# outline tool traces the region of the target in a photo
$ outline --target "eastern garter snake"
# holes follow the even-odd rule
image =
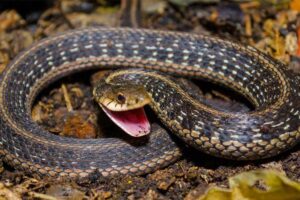
[[[160,134],[164,132],[154,127],[150,139],[146,145],[132,145],[115,138],[81,140],[56,136],[39,127],[31,118],[31,107],[36,96],[48,84],[60,78],[85,69],[97,68],[144,68],[188,77],[205,79],[229,87],[245,96],[255,105],[256,110],[246,113],[238,113],[222,112],[197,102],[171,81],[158,73],[138,70],[122,71],[110,76],[110,81],[121,78],[131,79],[136,76],[143,76],[142,82],[152,95],[154,109],[169,128],[185,141],[199,149],[210,154],[232,159],[256,159],[274,156],[298,143],[300,128],[300,91],[299,86],[300,78],[285,69],[284,65],[251,47],[211,37],[182,33],[159,31],[109,28],[90,28],[69,32],[40,41],[22,53],[11,62],[1,77],[0,96],[1,154],[4,160],[14,167],[27,172],[54,177],[80,178],[85,177],[94,172],[98,172],[105,176],[121,173],[143,174],[165,166],[181,154],[167,134]]]

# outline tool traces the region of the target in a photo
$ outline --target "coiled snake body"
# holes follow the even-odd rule
[[[40,41],[14,59],[1,76],[0,99],[1,154],[4,160],[14,167],[27,172],[54,177],[79,178],[86,177],[97,171],[105,176],[121,173],[143,174],[164,166],[173,161],[179,156],[180,152],[168,134],[154,126],[149,141],[144,145],[132,145],[116,138],[91,139],[83,140],[62,137],[50,134],[31,120],[31,107],[35,97],[45,86],[59,78],[78,71],[94,68],[143,68],[188,77],[206,79],[231,88],[245,96],[255,105],[256,109],[248,113],[236,113],[222,112],[200,103],[188,95],[171,80],[153,71],[130,70],[117,72],[109,77],[110,81],[116,81],[124,79],[128,81],[137,81],[144,85],[153,100],[152,106],[166,126],[186,142],[200,150],[216,156],[232,159],[258,159],[276,155],[298,143],[300,128],[300,91],[299,86],[300,78],[285,69],[281,63],[249,46],[245,46],[212,37],[181,33],[143,30],[104,28],[90,28],[69,32]]]

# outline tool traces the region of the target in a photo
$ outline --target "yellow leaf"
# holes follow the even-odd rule
[[[229,178],[229,189],[224,189],[217,187],[213,187],[209,189],[204,196],[199,197],[199,200],[256,200],[266,200],[270,199],[275,200],[300,200],[300,183],[295,182],[289,179],[285,176],[278,172],[271,170],[253,170],[255,171],[245,172],[240,174],[233,177]]]

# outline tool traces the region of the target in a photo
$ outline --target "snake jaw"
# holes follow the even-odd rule
[[[147,117],[143,108],[144,107],[126,111],[113,111],[101,105],[101,106],[103,110],[113,122],[117,125],[124,131],[128,134],[134,137],[139,137],[144,136],[150,133],[151,127]]]

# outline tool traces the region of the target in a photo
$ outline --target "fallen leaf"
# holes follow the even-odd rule
[[[0,14],[0,32],[4,31],[25,25],[25,23],[26,23],[18,13],[14,10],[7,10],[1,13]]]
[[[292,0],[290,3],[290,9],[298,11],[300,11],[300,1],[298,0]]]
[[[212,187],[207,191],[205,195],[198,198],[198,200],[262,200],[268,199],[277,200],[295,200],[300,199],[300,183],[295,182],[289,179],[284,175],[276,171],[270,170],[253,170],[255,171],[245,172],[237,175],[233,177],[229,178],[229,189],[227,189],[216,187]]]

